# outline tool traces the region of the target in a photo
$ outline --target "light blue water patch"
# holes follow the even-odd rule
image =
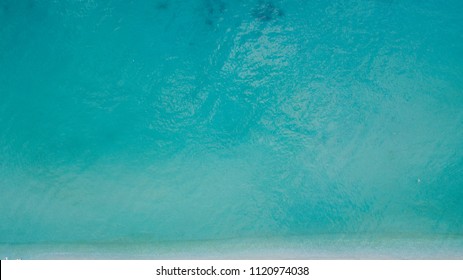
[[[440,1],[393,0],[317,1],[237,0],[80,1],[0,0],[0,243],[10,245],[27,243],[34,244],[112,242],[212,240],[235,238],[263,238],[336,234],[356,236],[459,237],[463,234],[463,2],[458,0]]]

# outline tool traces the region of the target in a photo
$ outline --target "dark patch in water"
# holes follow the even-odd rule
[[[9,4],[5,2],[6,3],[2,3],[2,10],[6,12],[9,10]]]
[[[165,10],[169,8],[169,1],[165,0],[161,1],[158,1],[156,5],[155,6],[156,9],[159,10]]]
[[[209,16],[210,15],[222,14],[225,11],[226,7],[225,3],[223,1],[219,0],[206,0],[206,5]]]
[[[284,16],[284,13],[282,9],[276,6],[271,2],[267,1],[263,2],[260,2],[256,8],[252,11],[252,15],[257,19],[264,22],[275,20],[280,17]]]
[[[207,18],[205,21],[206,24],[210,26],[214,25],[213,24],[213,21],[211,19]]]
[[[0,6],[1,7],[1,11],[5,14],[6,14],[10,11],[11,5],[12,4],[8,3],[8,1],[3,2],[2,0]]]
[[[221,0],[205,0],[206,18],[205,23],[208,25],[213,25],[216,20],[217,22],[217,18],[221,17],[222,15],[226,10],[226,4]]]

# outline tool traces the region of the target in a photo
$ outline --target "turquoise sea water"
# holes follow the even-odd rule
[[[463,48],[463,1],[411,0],[282,0],[108,1],[89,0],[0,0],[0,253],[4,256],[49,250],[47,246],[66,244],[66,252],[72,254],[74,244],[118,244],[169,244],[177,242],[220,242],[247,240],[288,240],[296,236],[307,243],[323,238],[381,241],[381,248],[388,248],[388,237],[403,245],[454,242],[463,256]],[[448,246],[439,256],[455,256],[455,251],[446,253]]]

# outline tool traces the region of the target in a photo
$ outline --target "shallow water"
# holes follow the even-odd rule
[[[437,239],[463,236],[463,4],[460,0],[439,1],[435,0],[239,1],[212,0],[180,1],[78,1],[0,0],[0,244],[0,252],[6,254],[14,244],[89,244],[93,242],[151,242],[261,238],[339,234],[346,236],[408,236]]]

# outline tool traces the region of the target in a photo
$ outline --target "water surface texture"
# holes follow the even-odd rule
[[[0,254],[9,255],[15,247],[67,244],[113,244],[185,242],[284,239],[295,236],[307,242],[327,235],[356,240],[455,240],[463,237],[463,1],[457,0],[299,0],[199,0],[191,1],[171,0],[135,1],[115,0],[0,0]]]

